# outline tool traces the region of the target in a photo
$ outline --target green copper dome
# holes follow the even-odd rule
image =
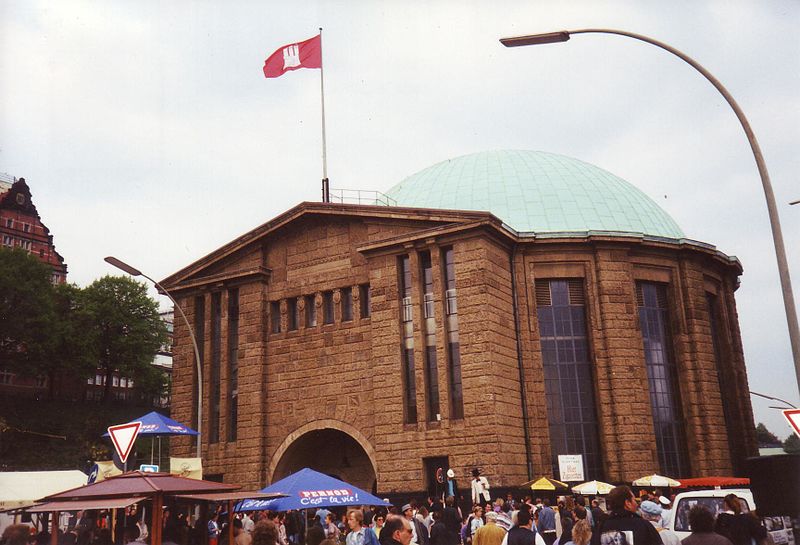
[[[624,180],[604,170],[579,160],[560,155],[536,151],[489,151],[462,156],[433,165],[407,178],[386,192],[400,206],[442,209],[489,211],[517,232],[554,233],[598,231],[631,233],[675,239],[684,238],[684,234],[674,220],[643,192]]]

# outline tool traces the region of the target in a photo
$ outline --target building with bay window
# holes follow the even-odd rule
[[[439,163],[410,177],[388,190],[388,204],[302,203],[191,264],[162,281],[186,311],[197,335],[203,367],[203,461],[206,475],[257,488],[307,465],[386,495],[433,490],[436,468],[452,468],[465,486],[472,468],[479,466],[495,488],[516,486],[533,476],[558,475],[558,455],[581,455],[586,478],[620,483],[653,472],[676,477],[738,474],[744,459],[757,451],[734,294],[742,271],[739,261],[708,244],[687,239],[673,220],[647,196],[626,181],[580,160],[542,152],[500,151],[473,154]],[[196,424],[197,382],[192,345],[184,323],[174,323],[172,417]],[[193,455],[193,442],[177,438],[172,447],[178,455]]]

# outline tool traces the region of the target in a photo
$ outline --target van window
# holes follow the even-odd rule
[[[702,505],[711,511],[715,518],[723,509],[724,497],[692,497],[681,499],[678,503],[676,509],[674,527],[674,531],[690,532],[689,517],[689,511],[696,505]],[[749,512],[749,507],[745,499],[739,498],[743,514]]]

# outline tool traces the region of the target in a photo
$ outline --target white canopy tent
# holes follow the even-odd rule
[[[60,492],[85,485],[88,479],[86,474],[78,470],[58,471],[6,472],[0,472],[0,511],[14,509],[31,505],[38,499]],[[4,513],[0,513],[0,531],[14,522],[14,517]]]

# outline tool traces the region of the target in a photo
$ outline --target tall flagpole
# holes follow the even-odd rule
[[[322,54],[322,29],[320,26],[320,78],[321,90],[322,140],[322,161],[323,167],[322,190],[322,200],[325,204],[330,202],[330,192],[329,181],[327,173],[326,135],[325,120],[324,82]]]

